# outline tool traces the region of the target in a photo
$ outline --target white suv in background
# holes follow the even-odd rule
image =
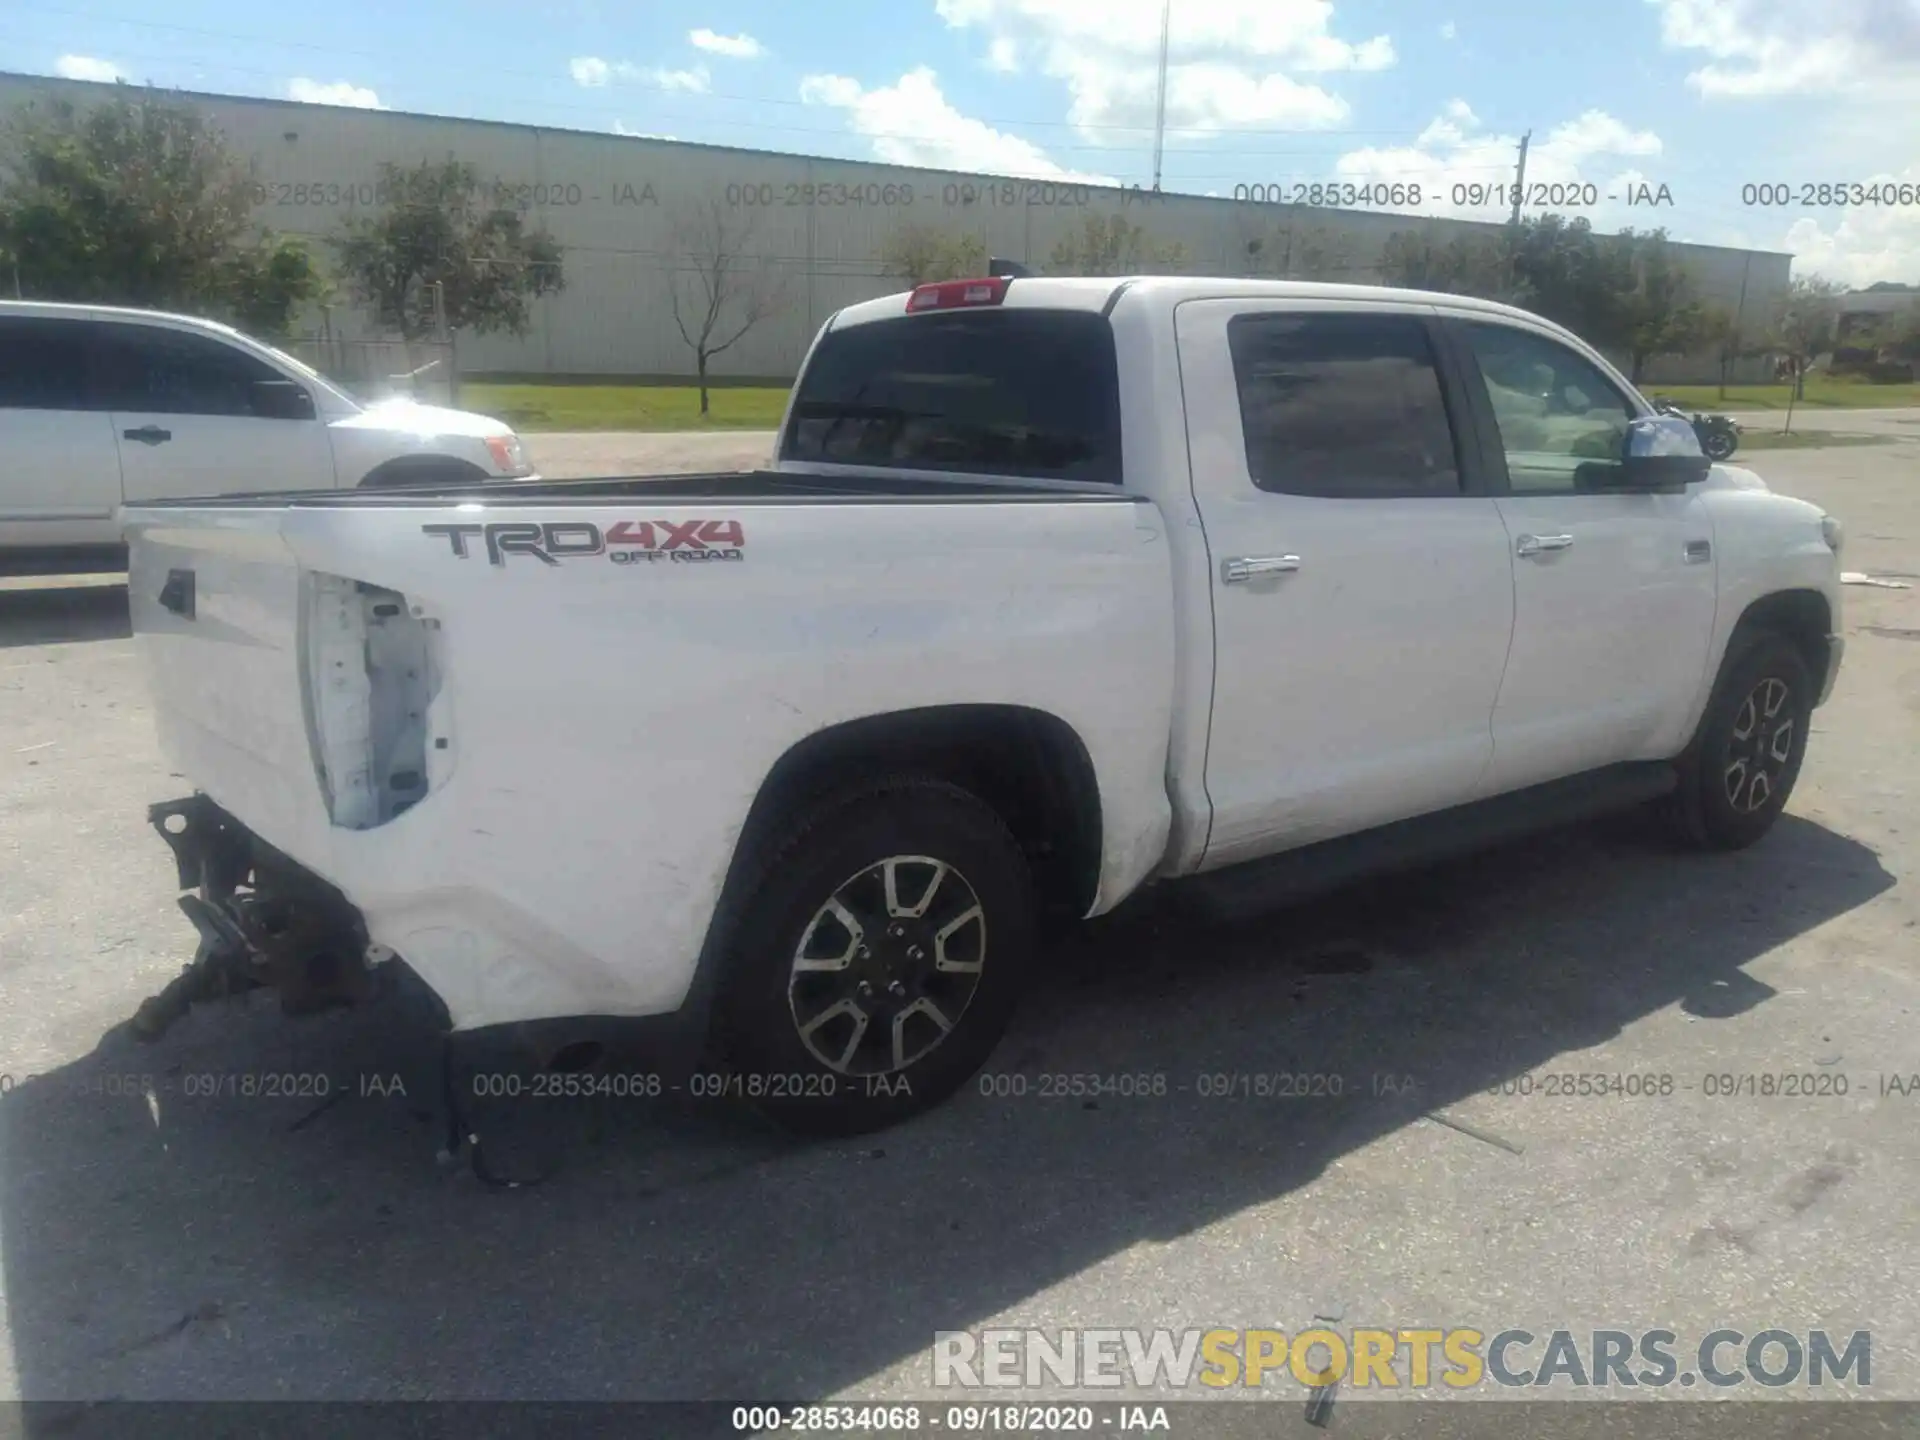
[[[489,417],[399,399],[365,405],[308,366],[223,324],[197,318],[130,309],[24,302],[0,302],[0,560],[26,555],[114,553],[121,541],[117,507],[156,500],[254,491],[327,490],[369,486],[529,478],[533,472],[511,427]]]

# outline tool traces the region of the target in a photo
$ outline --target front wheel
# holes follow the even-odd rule
[[[1763,633],[1748,639],[1725,663],[1693,742],[1680,765],[1682,783],[1672,799],[1670,814],[1681,837],[1699,848],[1730,850],[1751,845],[1767,833],[1785,808],[1804,759],[1814,697],[1812,678],[1798,648],[1779,634]]]
[[[1704,454],[1710,459],[1716,461],[1725,461],[1733,455],[1737,448],[1737,438],[1731,433],[1722,429],[1709,429],[1701,437],[1701,447]]]
[[[1005,1030],[1036,949],[1036,907],[1025,857],[997,814],[971,793],[937,780],[909,777],[885,782],[816,806],[761,866],[728,942],[722,991],[717,998],[717,1037],[735,1089],[781,1125],[806,1134],[854,1134],[893,1124],[943,1101],[979,1069]]]

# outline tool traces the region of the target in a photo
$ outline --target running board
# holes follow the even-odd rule
[[[1204,873],[1175,883],[1179,896],[1207,919],[1229,923],[1373,875],[1416,867],[1633,806],[1673,792],[1679,774],[1669,761],[1621,764]]]

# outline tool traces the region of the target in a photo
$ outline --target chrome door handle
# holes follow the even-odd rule
[[[1518,537],[1516,544],[1516,554],[1523,557],[1533,556],[1543,553],[1570,549],[1574,542],[1574,536],[1570,534],[1542,535],[1525,534]]]
[[[1223,584],[1241,583],[1262,575],[1294,572],[1301,568],[1301,560],[1299,555],[1287,555],[1233,558],[1222,560],[1221,577]]]

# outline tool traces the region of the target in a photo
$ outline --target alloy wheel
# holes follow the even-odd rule
[[[1758,681],[1736,712],[1723,782],[1728,803],[1738,813],[1752,813],[1763,808],[1778,790],[1792,754],[1796,721],[1790,703],[1791,689],[1784,680],[1769,676]]]
[[[800,1039],[816,1061],[847,1077],[893,1075],[927,1057],[958,1026],[980,983],[986,957],[987,932],[983,906],[968,879],[949,863],[923,855],[892,855],[861,870],[840,884],[812,916],[793,952],[788,991],[790,1013]]]

